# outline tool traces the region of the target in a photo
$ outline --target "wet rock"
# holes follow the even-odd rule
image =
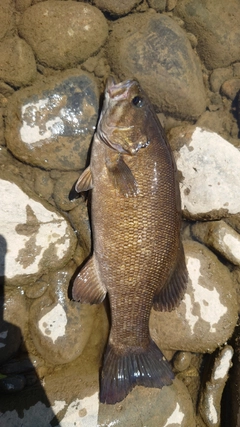
[[[176,370],[181,372],[182,371],[186,370],[190,365],[192,357],[192,355],[190,352],[180,351],[182,352],[178,352],[174,357],[174,367]]]
[[[117,2],[114,0],[94,0],[94,3],[99,9],[112,15],[119,16],[128,14],[130,11],[140,3],[140,0],[122,0],[121,2]]]
[[[105,427],[116,424],[120,427],[131,426],[138,426],[157,427],[155,426],[169,427],[173,425],[180,427],[194,427],[196,426],[192,402],[189,394],[183,383],[176,378],[171,386],[163,387],[161,390],[141,387],[135,387],[131,393],[119,404],[113,405],[106,405],[100,404],[99,409],[98,426]]]
[[[185,33],[174,20],[167,16],[158,14],[152,11],[141,14],[133,14],[114,23],[112,32],[109,39],[108,50],[109,60],[115,73],[122,79],[134,77],[138,79],[143,88],[159,111],[170,114],[183,119],[198,117],[204,110],[206,105],[202,75],[198,62]]]
[[[54,198],[56,204],[59,209],[65,211],[69,211],[78,206],[81,201],[79,201],[79,198],[73,199],[69,199],[71,190],[79,177],[79,173],[77,172],[69,172],[67,173],[62,173],[61,177],[56,181],[53,194]]]
[[[34,85],[30,88],[20,90],[11,97],[8,106],[6,125],[6,141],[8,147],[16,157],[22,161],[45,169],[78,170],[85,167],[89,146],[96,124],[98,112],[98,90],[95,82],[91,76],[78,70],[62,73],[60,77],[46,79],[44,83]]]
[[[34,55],[32,50],[28,44],[23,40],[16,36],[11,38],[6,38],[0,42],[0,55],[1,59],[0,68],[0,79],[9,84],[17,87],[24,86],[28,85],[33,82],[37,75],[36,65]]]
[[[231,278],[230,272],[218,259],[212,252],[203,245],[192,241],[185,241],[184,246],[185,254],[189,276],[188,286],[184,297],[179,306],[171,312],[159,312],[152,310],[150,318],[150,328],[151,334],[154,340],[161,349],[165,349],[178,350],[203,353],[207,352],[211,353],[219,346],[226,342],[232,334],[237,320],[237,314],[238,308],[237,303],[236,290]]]
[[[24,376],[22,375],[18,375],[14,376],[11,376],[3,378],[0,378],[0,393],[5,393],[9,394],[18,392],[22,390],[25,386],[26,384],[26,380]]]
[[[234,78],[224,82],[221,88],[221,93],[225,96],[233,101],[236,97],[236,96],[240,89],[240,79],[236,78]]]
[[[23,14],[19,26],[19,30],[20,34],[32,48],[40,62],[44,65],[59,69],[71,68],[96,53],[106,40],[108,33],[108,29],[107,22],[101,12],[96,8],[90,5],[79,2],[49,1],[45,1],[29,7]]]
[[[213,221],[202,223],[197,223],[192,226],[192,232],[194,237],[201,242],[212,249],[216,252],[221,255],[235,265],[240,266],[240,234],[222,220],[218,221]]]
[[[14,5],[12,1],[13,0],[6,0],[3,2],[1,2],[0,7],[0,20],[1,24],[0,31],[0,41],[9,31],[9,33],[13,30],[15,21],[14,18]]]
[[[40,279],[35,282],[25,289],[26,296],[29,298],[33,299],[41,297],[45,292],[47,290],[48,286],[47,276],[43,275]]]
[[[81,304],[69,300],[68,293],[69,284],[76,268],[75,264],[71,263],[68,267],[51,274],[49,278],[50,290],[33,303],[30,309],[30,330],[33,341],[38,351],[43,358],[53,364],[63,364],[68,363],[76,359],[83,351],[91,333],[96,311],[100,308],[95,305]]]
[[[198,410],[207,427],[219,427],[221,422],[221,402],[223,390],[225,386],[226,382],[228,378],[228,374],[229,370],[232,365],[231,361],[233,356],[233,349],[231,346],[227,345],[220,351],[214,362],[214,365],[211,374],[210,380],[206,382],[205,386],[201,392]]]
[[[14,289],[5,286],[5,290],[4,295],[1,296],[0,301],[0,365],[4,363],[16,354],[20,346],[22,338],[28,317],[28,312],[24,295],[23,291],[20,288]],[[0,251],[2,252],[4,246],[3,240],[1,237],[0,242]],[[3,284],[1,279],[1,286],[5,285]],[[2,253],[1,254],[1,261],[2,259]],[[1,269],[0,268],[2,274],[2,267]]]
[[[236,196],[240,190],[240,175],[235,173],[240,168],[240,151],[216,133],[208,131],[198,127],[187,126],[174,131],[173,138],[169,132],[170,141],[173,147],[178,147],[178,151],[175,156],[178,170],[180,171],[181,177],[180,186],[183,212],[186,217],[190,219],[218,219],[231,214],[240,212],[240,200]]]
[[[40,199],[25,186],[20,178],[13,175],[5,171],[0,173],[0,184],[1,192],[4,202],[1,204],[0,213],[1,222],[0,233],[6,241],[6,252],[1,254],[1,270],[5,277],[5,284],[11,284],[16,286],[20,286],[32,282],[49,269],[57,269],[62,267],[71,258],[76,246],[76,237],[69,223],[46,202]]]
[[[211,2],[206,6],[206,0],[180,0],[177,4],[175,11],[185,22],[187,29],[197,36],[198,42],[197,51],[208,69],[225,67],[240,59],[239,47],[240,33],[239,25],[240,15],[239,4],[237,0],[229,0],[226,5],[226,1]]]

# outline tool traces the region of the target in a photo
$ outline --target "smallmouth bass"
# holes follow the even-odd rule
[[[151,338],[149,332],[149,317],[152,306],[158,310],[171,310],[178,305],[184,294],[187,281],[187,273],[183,249],[180,238],[181,218],[180,193],[176,175],[176,168],[169,145],[161,125],[146,95],[137,81],[131,80],[116,84],[113,78],[109,78],[105,91],[105,99],[92,145],[90,165],[82,174],[76,184],[76,191],[81,192],[91,189],[91,216],[93,240],[93,254],[75,278],[72,291],[73,299],[80,302],[93,304],[102,302],[108,292],[111,310],[111,328],[108,342],[103,361],[100,389],[100,402],[114,404],[125,398],[135,385],[161,388],[165,385],[170,385],[174,377],[170,365]]]

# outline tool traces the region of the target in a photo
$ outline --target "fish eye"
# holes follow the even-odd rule
[[[132,104],[137,107],[140,108],[144,105],[144,100],[143,98],[139,96],[135,96],[132,100]]]

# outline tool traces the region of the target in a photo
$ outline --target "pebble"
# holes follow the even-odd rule
[[[4,378],[0,378],[0,393],[11,394],[11,393],[15,393],[20,391],[24,388],[26,384],[26,380],[24,376],[22,375],[15,375],[17,376],[12,376]]]
[[[133,14],[118,20],[113,26],[113,30],[110,36],[107,50],[110,63],[114,72],[122,79],[126,79],[130,76],[137,78],[158,110],[182,119],[195,119],[204,111],[206,104],[204,86],[200,67],[186,34],[172,18],[163,14],[158,14],[152,10],[143,14]]]
[[[184,20],[187,30],[195,34],[199,41],[197,48],[198,53],[208,69],[226,67],[236,61],[239,61],[239,50],[238,46],[240,34],[239,22],[240,18],[239,0],[229,0],[226,4],[224,1],[224,8],[222,2],[211,2],[206,6],[205,0],[182,0],[177,3],[174,12]]]
[[[158,312],[152,309],[150,320],[150,330],[152,337],[158,346],[163,350],[178,350],[190,352],[205,353],[211,353],[230,338],[233,332],[238,316],[238,307],[236,290],[229,271],[218,259],[212,252],[203,245],[197,242],[186,240],[184,246],[186,261],[189,277],[187,289],[183,299],[179,306],[171,312]]]
[[[5,203],[0,206],[0,216],[1,220],[0,233],[5,238],[7,250],[1,259],[1,268],[4,269],[5,280],[5,284],[17,285],[19,286],[34,282],[38,278],[49,269],[57,269],[66,264],[73,254],[76,246],[76,237],[69,223],[45,201],[40,199],[32,192],[28,188],[21,180],[21,179],[6,171],[0,172],[0,183],[1,193]]]
[[[13,86],[17,87],[24,86],[31,84],[37,77],[37,73],[36,64],[33,52],[30,46],[23,40],[16,36],[11,38],[10,37],[5,39],[0,42],[0,55],[1,59],[0,74],[0,79],[6,83]]]
[[[232,227],[227,224],[222,220],[218,221],[213,221],[193,224],[192,228],[192,232],[194,237],[202,243],[209,247],[222,256],[236,266],[240,266],[240,234],[235,231]]]
[[[19,24],[19,32],[21,36],[32,48],[38,59],[41,63],[53,68],[60,69],[71,68],[82,62],[92,55],[97,52],[104,43],[108,35],[108,27],[107,22],[103,14],[95,7],[82,2],[44,1],[27,8],[23,14]]]
[[[172,144],[178,147],[175,157],[178,169],[181,174],[181,178],[180,187],[183,213],[186,218],[195,220],[218,219],[228,215],[240,212],[240,199],[236,197],[240,190],[240,175],[235,173],[240,167],[240,151],[219,135],[213,132],[194,126],[187,126],[179,129],[172,139]]]
[[[191,362],[192,356],[193,355],[189,352],[181,351],[175,354],[173,364],[174,364],[174,368],[179,372],[181,372],[189,368]]]
[[[68,171],[84,169],[86,162],[90,143],[94,132],[98,114],[99,95],[96,81],[88,73],[77,70],[72,70],[64,73],[60,76],[45,78],[43,83],[39,83],[28,88],[17,91],[9,100],[6,124],[6,140],[7,146],[14,155],[22,161],[44,169],[56,169]]]
[[[232,79],[225,81],[221,87],[221,93],[228,98],[233,101],[236,97],[240,89],[240,79],[238,78],[232,78]]]
[[[233,72],[232,67],[229,67],[225,68],[217,68],[213,70],[210,76],[209,83],[210,81],[210,87],[213,92],[220,92],[220,89],[223,83],[227,80],[232,78],[233,76]]]

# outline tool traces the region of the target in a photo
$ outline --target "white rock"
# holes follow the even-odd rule
[[[240,193],[240,175],[238,172],[240,168],[240,152],[231,144],[216,133],[196,127],[189,131],[179,135],[179,140],[185,139],[185,143],[180,149],[176,155],[177,168],[182,173],[182,179],[180,185],[182,204],[182,208],[186,216],[196,219],[208,215],[213,219],[218,219],[220,216],[215,212],[211,212],[222,210],[221,216],[228,213],[234,214],[240,212],[240,198],[235,196]]]
[[[64,218],[49,205],[29,192],[25,192],[12,178],[8,180],[0,177],[0,187],[1,197],[4,202],[0,204],[0,233],[6,241],[7,247],[6,253],[1,255],[1,262],[0,271],[3,271],[7,282],[14,284],[17,276],[17,284],[26,283],[26,278],[31,278],[38,277],[48,269],[57,269],[66,263],[74,251],[76,244],[76,237],[71,227]]]

